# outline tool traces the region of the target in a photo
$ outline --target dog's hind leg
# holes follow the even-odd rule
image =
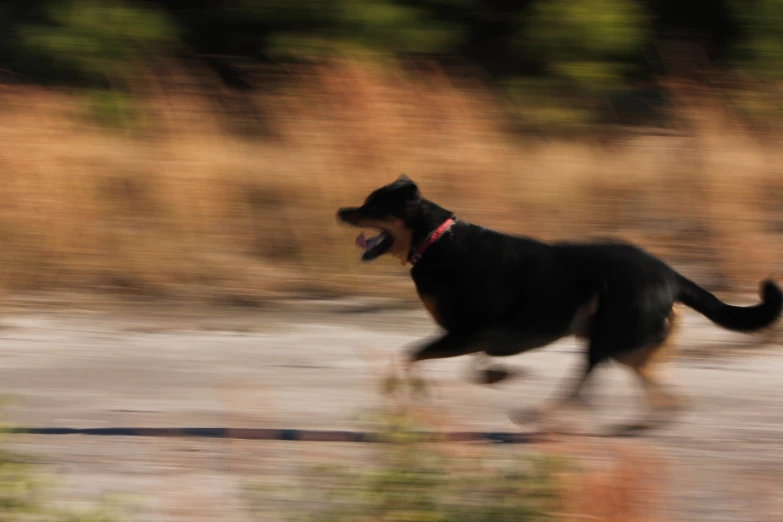
[[[564,392],[555,399],[541,407],[511,412],[511,420],[519,424],[539,421],[566,406],[577,405],[584,396],[585,390],[596,368],[618,353],[633,353],[635,346],[643,347],[661,339],[659,326],[644,328],[647,322],[645,317],[637,315],[634,310],[623,307],[607,307],[598,310],[592,321],[589,344],[576,377],[570,377],[568,385],[564,387]]]
[[[670,391],[662,384],[663,380],[662,371],[666,361],[674,352],[674,335],[678,320],[678,312],[674,307],[666,320],[664,339],[650,346],[625,355],[613,357],[616,361],[630,368],[641,381],[650,410],[650,414],[647,420],[621,428],[621,432],[630,433],[647,429],[663,424],[672,419],[673,415],[682,408],[683,402],[677,395]]]
[[[594,371],[602,361],[604,360],[596,355],[602,353],[597,350],[588,350],[586,359],[582,362],[580,370],[576,377],[570,376],[568,385],[564,387],[565,391],[560,396],[541,407],[526,408],[510,412],[509,416],[514,423],[519,424],[525,424],[540,421],[548,417],[564,407],[577,405],[582,397],[587,386]]]

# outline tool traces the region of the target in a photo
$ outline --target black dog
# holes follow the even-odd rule
[[[748,308],[727,305],[656,258],[635,246],[618,242],[546,244],[530,238],[507,235],[455,219],[453,213],[422,197],[415,183],[403,175],[395,181],[372,192],[361,206],[339,209],[337,219],[352,226],[378,229],[380,234],[367,240],[362,233],[356,240],[363,249],[362,261],[371,261],[388,252],[413,266],[410,272],[419,295],[430,314],[447,333],[410,353],[409,362],[479,353],[498,357],[509,356],[549,344],[569,334],[589,340],[581,376],[558,404],[576,399],[592,371],[602,362],[614,360],[630,367],[643,381],[653,411],[666,412],[678,408],[678,398],[663,389],[654,369],[676,320],[675,303],[682,302],[725,329],[743,332],[757,331],[773,324],[781,315],[783,293],[772,281],[765,281],[761,288],[762,303]]]

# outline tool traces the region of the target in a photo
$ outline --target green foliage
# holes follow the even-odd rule
[[[623,90],[632,60],[648,41],[650,33],[649,18],[636,1],[628,0],[538,0],[524,17],[514,42],[519,52],[532,57],[545,65],[547,76],[534,82],[517,79],[508,82],[509,91],[514,99],[529,108],[525,113],[529,122],[541,125],[579,128],[589,123],[601,99],[614,91]]]
[[[533,7],[532,11],[524,22],[525,30],[520,33],[516,44],[526,49],[530,55],[534,56],[548,64],[549,70],[554,76],[568,81],[579,89],[588,91],[609,89],[619,84],[628,68],[626,59],[633,56],[647,41],[649,28],[647,16],[640,9],[637,3],[630,0],[540,0]]]
[[[535,522],[548,520],[559,504],[555,476],[564,466],[558,459],[538,456],[521,457],[488,447],[477,456],[449,456],[422,438],[416,424],[403,414],[379,418],[382,445],[378,445],[378,460],[367,466],[357,468],[344,465],[316,468],[303,488],[303,494],[287,499],[298,504],[297,520],[305,522],[347,522],[351,521],[400,522]],[[258,506],[269,505],[268,489],[254,489],[249,498]],[[264,512],[258,512],[259,520],[264,519]]]
[[[45,18],[41,23],[21,25],[15,29],[19,43],[30,59],[39,59],[47,62],[56,70],[73,72],[83,79],[95,81],[105,80],[110,85],[122,85],[123,80],[133,72],[133,65],[150,53],[157,52],[176,41],[176,29],[161,12],[134,6],[120,0],[63,0],[46,5]]]
[[[631,76],[642,78],[645,71],[644,51],[652,38],[653,14],[662,32],[689,17],[675,9],[673,0],[657,3],[634,0],[534,0],[515,3],[471,0],[228,0],[217,3],[205,0],[174,4],[162,1],[106,0],[49,0],[12,7],[6,26],[13,38],[5,39],[0,53],[8,55],[11,70],[33,78],[45,78],[112,90],[110,95],[90,94],[88,101],[94,120],[113,126],[125,126],[139,117],[127,93],[151,59],[188,45],[198,53],[218,55],[271,56],[278,60],[307,58],[316,61],[336,55],[383,60],[398,53],[440,53],[463,57],[494,74],[518,104],[520,118],[531,126],[582,129],[594,124],[598,115],[611,107],[608,100],[617,95],[624,96],[631,91]],[[723,4],[699,8],[718,19],[739,21],[743,38],[734,45],[735,67],[773,81],[783,76],[783,0],[731,0],[730,12]],[[726,30],[717,22],[707,20],[706,25],[716,31]]]
[[[363,50],[386,53],[403,52],[437,52],[449,50],[453,45],[459,33],[457,27],[430,17],[420,9],[403,5],[393,0],[338,0],[327,6],[316,3],[317,9],[307,8],[302,13],[292,11],[290,6],[282,7],[275,12],[267,8],[263,12],[265,16],[273,17],[275,24],[283,27],[290,26],[294,28],[274,31],[269,40],[269,51],[280,56],[291,56],[304,55],[309,57],[346,51]],[[281,19],[289,23],[280,24]]]
[[[731,4],[735,15],[742,24],[745,36],[738,44],[736,48],[736,62],[739,68],[748,70],[768,79],[780,79],[783,75],[783,0],[763,0],[741,1],[735,0]]]
[[[38,73],[42,76],[57,79],[75,79],[78,83],[104,88],[107,92],[91,91],[85,100],[94,121],[109,126],[118,126],[136,121],[137,115],[129,97],[125,94],[139,67],[144,65],[144,60],[176,43],[177,32],[174,26],[162,12],[136,6],[119,0],[62,0],[45,5],[42,20],[37,23],[21,24],[15,31],[19,43],[20,69]]]
[[[91,86],[108,87],[113,93],[104,95],[92,94],[88,102],[95,120],[108,125],[125,125],[136,117],[129,97],[123,95],[139,70],[151,56],[167,52],[181,45],[181,34],[192,44],[207,41],[229,49],[257,49],[280,59],[303,58],[318,60],[331,55],[368,56],[378,59],[398,53],[440,53],[459,54],[482,39],[481,35],[506,27],[493,38],[505,42],[501,47],[511,49],[505,80],[520,79],[518,64],[535,61],[545,66],[546,76],[538,81],[558,91],[549,91],[551,110],[535,111],[541,114],[567,118],[567,112],[590,112],[585,106],[609,91],[622,88],[628,68],[628,58],[635,55],[648,38],[648,15],[632,0],[543,0],[518,6],[490,7],[477,0],[426,0],[419,2],[395,0],[230,0],[208,9],[206,3],[197,2],[193,9],[201,21],[186,31],[187,18],[180,14],[176,23],[161,11],[129,0],[49,0],[34,17],[35,22],[17,23],[14,28],[23,72],[78,80]],[[511,92],[516,99],[524,102],[528,90],[515,88]],[[541,100],[528,100],[541,106]]]

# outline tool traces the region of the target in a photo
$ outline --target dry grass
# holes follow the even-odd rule
[[[3,87],[0,96],[4,119],[0,132],[0,166],[4,177],[0,194],[0,286],[10,293],[44,290],[91,290],[251,304],[292,293],[412,295],[403,269],[390,260],[360,266],[351,240],[355,232],[337,226],[334,217],[336,207],[360,201],[369,190],[405,172],[419,182],[424,194],[456,211],[460,217],[500,229],[549,239],[613,234],[639,242],[708,284],[722,283],[739,291],[754,291],[758,280],[779,268],[781,253],[783,154],[777,144],[757,140],[714,103],[696,105],[683,98],[678,111],[686,130],[671,136],[632,135],[609,146],[584,141],[522,140],[507,133],[503,111],[480,89],[458,88],[439,75],[414,78],[355,64],[338,63],[328,68],[301,71],[297,85],[254,99],[269,111],[277,139],[243,138],[228,133],[203,96],[150,94],[142,104],[163,123],[138,135],[105,131],[73,116],[81,109],[75,97],[46,91]]]
[[[560,495],[564,505],[558,518],[565,522],[589,520],[605,522],[656,522],[666,520],[668,478],[664,457],[651,448],[609,440],[600,445],[594,441],[579,443],[568,443],[552,448],[578,462],[579,470],[566,475],[560,479]]]

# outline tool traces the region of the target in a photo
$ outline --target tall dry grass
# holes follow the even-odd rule
[[[780,268],[783,222],[783,153],[777,143],[756,139],[714,97],[681,95],[675,107],[678,130],[668,135],[631,133],[609,145],[592,140],[522,139],[509,132],[503,108],[478,87],[458,86],[439,74],[413,77],[352,62],[296,71],[297,80],[284,89],[249,96],[268,113],[275,138],[244,138],[228,131],[207,95],[191,90],[152,89],[136,102],[155,118],[156,125],[132,133],[105,130],[84,121],[78,97],[34,88],[1,87],[0,98],[4,118],[0,130],[0,238],[0,286],[9,292],[68,290],[133,293],[173,298],[253,303],[284,295],[356,293],[410,296],[404,269],[389,258],[362,266],[353,247],[353,231],[338,226],[333,217],[338,206],[359,202],[372,189],[404,172],[418,181],[425,195],[454,210],[462,218],[506,231],[529,234],[546,239],[613,235],[637,241],[708,285],[753,292],[758,280]]]

